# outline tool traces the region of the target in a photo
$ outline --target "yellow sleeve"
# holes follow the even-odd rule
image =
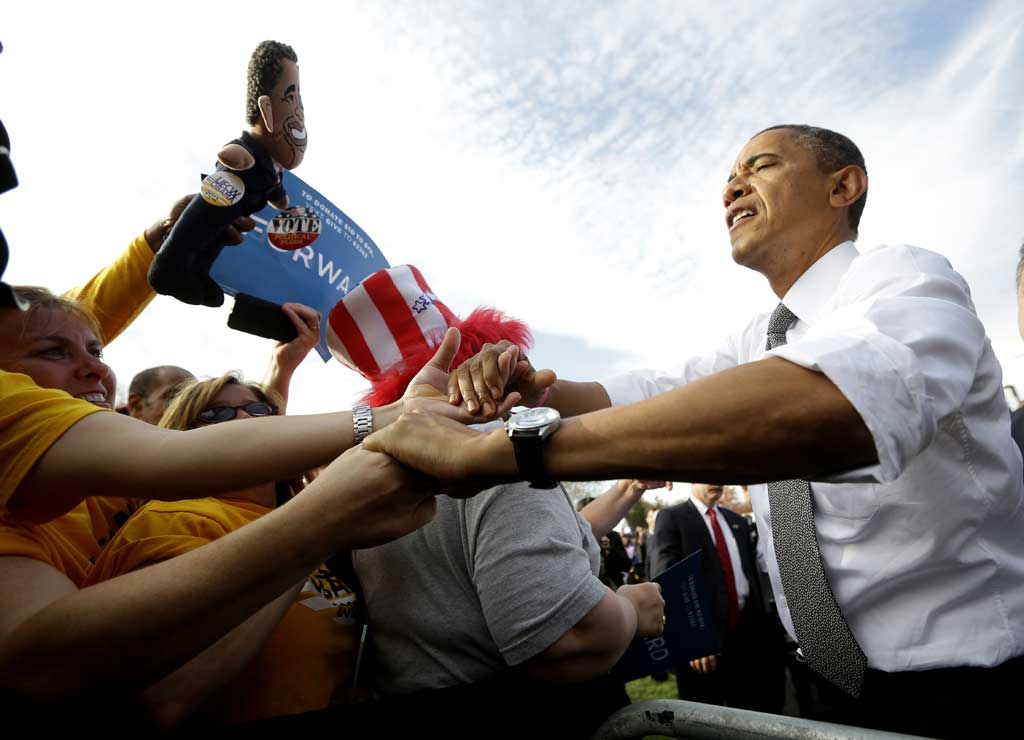
[[[125,330],[156,295],[148,283],[148,271],[154,255],[143,234],[139,234],[123,254],[83,285],[66,292],[66,297],[76,300],[86,306],[98,320],[103,333],[102,342],[108,343]]]
[[[0,469],[2,473],[0,480],[0,515],[5,514],[9,500],[27,474],[48,449],[72,426],[86,416],[105,410],[87,402],[73,398],[63,391],[39,388],[27,375],[0,371]]]

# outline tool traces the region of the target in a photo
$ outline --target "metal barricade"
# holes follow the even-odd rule
[[[649,700],[632,704],[619,710],[607,719],[593,736],[592,740],[637,740],[648,735],[657,735],[694,740],[895,740],[901,738],[905,740],[912,736],[855,727],[679,700]]]

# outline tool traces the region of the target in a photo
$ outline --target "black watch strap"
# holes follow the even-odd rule
[[[545,441],[538,433],[516,431],[511,435],[517,466],[521,476],[524,480],[528,481],[531,487],[541,489],[552,489],[558,485],[558,481],[546,473],[543,462],[543,452]]]

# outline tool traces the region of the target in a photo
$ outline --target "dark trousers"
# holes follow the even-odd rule
[[[894,673],[872,670],[867,671],[862,696],[855,701],[810,670],[802,661],[794,660],[790,666],[803,718],[937,738],[979,738],[1004,736],[1009,728],[1019,725],[1017,698],[1024,683],[1024,656],[1019,656],[993,668],[963,667]]]

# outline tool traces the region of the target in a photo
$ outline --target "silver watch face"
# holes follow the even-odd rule
[[[508,426],[510,430],[533,430],[560,422],[560,415],[558,411],[552,408],[546,407],[539,407],[520,412],[513,415],[509,418]]]

